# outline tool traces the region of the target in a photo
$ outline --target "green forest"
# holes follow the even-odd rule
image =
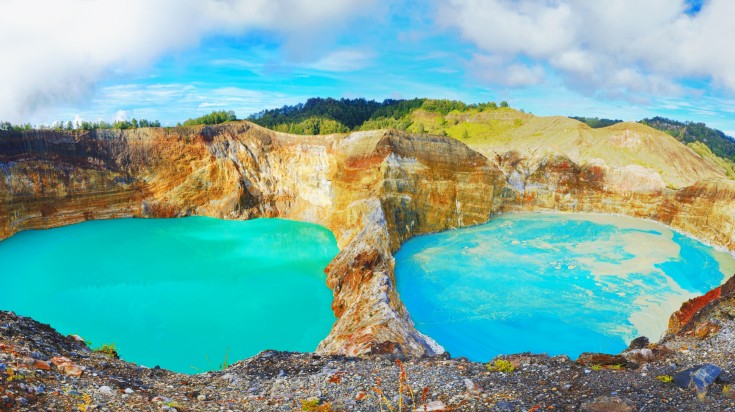
[[[310,98],[305,103],[262,111],[252,115],[246,119],[263,126],[278,131],[299,134],[325,134],[374,129],[391,128],[406,130],[411,126],[410,114],[419,108],[433,113],[445,115],[452,111],[464,112],[470,109],[482,110],[509,107],[507,102],[501,102],[499,105],[493,102],[476,104],[468,104],[454,100],[417,98],[405,100],[387,99],[381,102],[363,99]]]

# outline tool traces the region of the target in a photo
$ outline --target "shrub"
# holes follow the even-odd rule
[[[101,346],[97,348],[93,349],[93,351],[97,353],[101,353],[109,357],[115,358],[119,358],[118,352],[116,347],[114,343],[109,343],[111,344],[104,344]]]
[[[506,360],[498,359],[486,365],[487,369],[492,372],[503,372],[507,373],[512,372],[516,369],[511,362]]]

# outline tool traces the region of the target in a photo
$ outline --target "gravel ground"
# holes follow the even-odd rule
[[[490,371],[485,364],[444,357],[413,359],[398,359],[387,357],[355,358],[269,351],[237,363],[224,370],[192,375],[179,374],[157,368],[149,369],[89,350],[84,343],[72,337],[63,337],[47,326],[9,312],[0,312],[0,410],[37,411],[266,411],[321,410],[370,411],[374,410],[549,411],[735,411],[735,394],[725,386],[735,368],[735,321],[722,321],[719,332],[702,340],[688,337],[672,339],[663,346],[648,345],[649,350],[628,352],[627,358],[591,354],[584,358],[585,365],[562,356],[520,354],[497,358],[506,361],[493,364],[500,367],[512,365],[513,371]],[[662,382],[659,378],[702,363],[712,363],[722,368],[721,380],[712,384],[706,395],[680,388],[671,382]]]

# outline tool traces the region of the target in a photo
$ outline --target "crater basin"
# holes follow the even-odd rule
[[[64,334],[77,334],[92,342],[93,347],[114,342],[122,358],[151,367],[156,365],[183,373],[195,373],[215,369],[267,349],[311,352],[329,332],[335,319],[331,310],[332,294],[326,285],[323,269],[339,251],[332,232],[318,225],[277,219],[231,221],[202,217],[177,219],[126,219],[89,222],[50,230],[22,232],[0,243],[0,291],[0,308],[47,323]]]
[[[560,214],[519,213],[499,216],[484,225],[418,237],[406,242],[396,255],[397,288],[418,329],[433,338],[454,356],[464,356],[476,361],[487,361],[496,355],[529,351],[536,353],[563,354],[576,358],[582,351],[618,353],[636,336],[644,335],[655,341],[664,333],[670,316],[684,301],[702,294],[723,283],[735,270],[735,260],[730,254],[719,251],[659,223],[626,217],[590,214]]]

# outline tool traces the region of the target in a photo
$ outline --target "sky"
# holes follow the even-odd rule
[[[735,57],[730,44],[735,37],[735,1],[723,0],[317,0],[0,0],[0,119],[17,123],[49,124],[59,120],[113,120],[145,118],[169,125],[216,110],[234,110],[240,119],[261,110],[305,101],[309,97],[386,99],[422,97],[458,99],[467,102],[508,101],[511,106],[539,115],[576,115],[635,120],[655,116],[702,122],[735,136]]]

